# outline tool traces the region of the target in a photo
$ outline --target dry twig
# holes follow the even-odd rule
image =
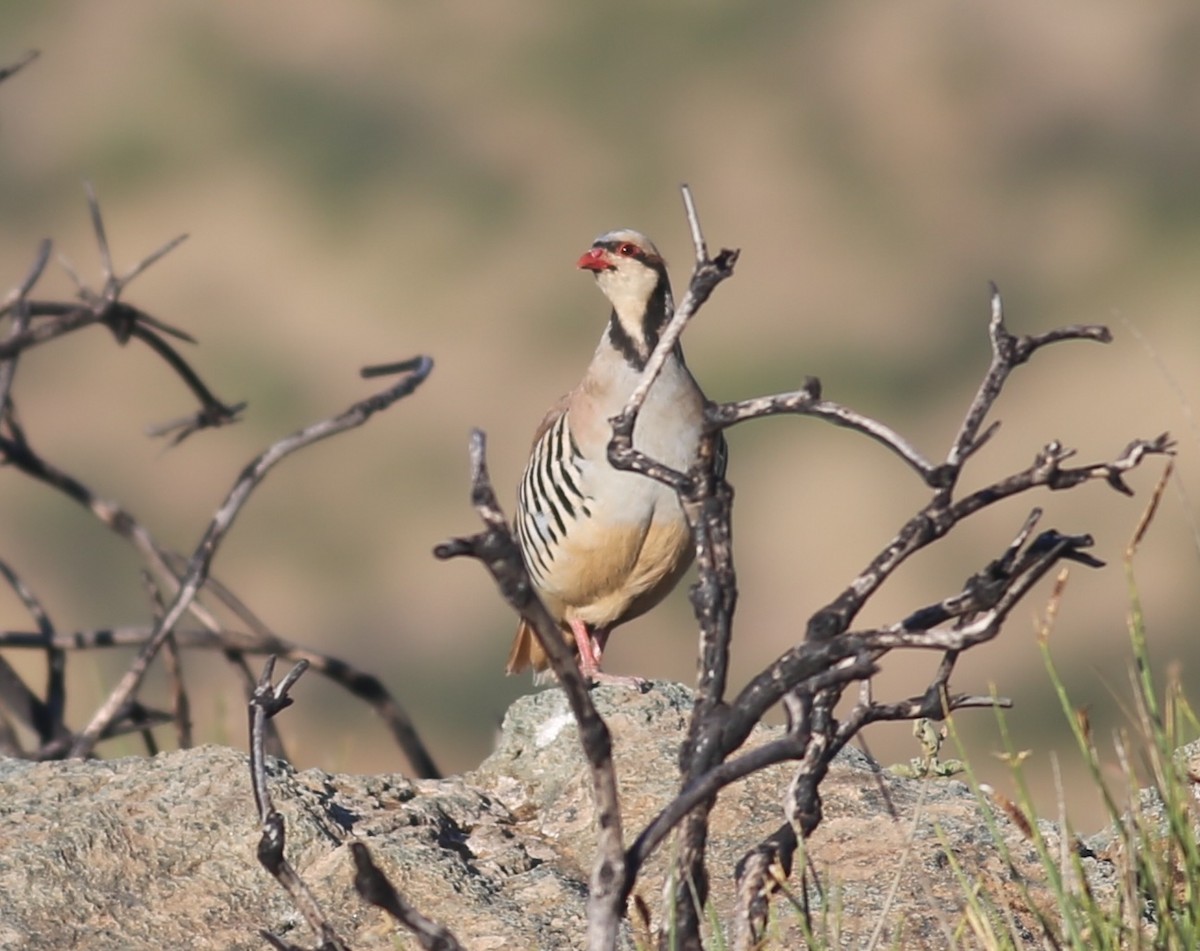
[[[264,741],[266,722],[294,702],[288,693],[308,666],[303,662],[296,664],[278,685],[272,683],[275,659],[271,656],[266,662],[249,707],[250,733],[250,759],[252,787],[262,832],[257,851],[258,861],[282,886],[314,932],[320,936],[320,951],[348,951],[321,910],[315,897],[285,857],[286,830],[283,818],[274,808],[267,779],[267,769]],[[264,930],[259,933],[276,947],[292,947]]]
[[[354,882],[356,890],[365,900],[387,912],[390,916],[413,933],[421,947],[427,951],[464,951],[462,946],[452,932],[440,924],[426,917],[404,899],[373,861],[366,845],[360,842],[352,842],[350,848],[356,870]]]
[[[33,61],[40,55],[40,51],[34,50],[29,50],[18,60],[14,63],[4,67],[0,67],[0,83],[8,79]]]
[[[802,715],[793,722],[794,745],[783,743],[776,753],[781,759],[794,750],[801,764],[787,801],[788,818],[799,834],[809,835],[821,819],[819,786],[835,753],[869,722],[927,716],[940,718],[952,709],[992,704],[991,698],[945,694],[958,652],[995,636],[1014,604],[1062,557],[1097,565],[1080,550],[1092,543],[1089,537],[1044,533],[1027,549],[1022,549],[1040,512],[1035,512],[1005,554],[975,576],[961,592],[886,629],[852,633],[846,630],[863,604],[909,555],[941,537],[956,524],[990,504],[1037,487],[1068,488],[1100,477],[1127,494],[1122,475],[1151,454],[1169,454],[1174,447],[1167,436],[1133,442],[1114,460],[1073,469],[1062,465],[1072,454],[1056,442],[1047,446],[1027,469],[954,502],[952,493],[963,464],[996,429],[980,428],[1010,371],[1043,346],[1064,339],[1107,340],[1104,328],[1067,328],[1034,337],[1014,337],[1005,330],[998,295],[994,295],[992,320],[993,362],[944,463],[927,463],[880,424],[863,424],[860,417],[854,427],[886,444],[914,468],[935,493],[932,500],[837,598],[809,620],[807,638],[752,680],[717,718],[694,726],[696,748],[710,750],[710,770],[740,746],[751,729],[774,704],[790,696]],[[921,696],[896,704],[862,703],[839,722],[832,711],[849,682],[868,677],[886,651],[897,647],[944,650],[945,654],[936,676]],[[709,419],[720,427],[754,417],[755,412],[797,411],[832,419],[819,397],[819,384],[809,383],[804,399],[769,400],[716,408]],[[697,785],[709,785],[694,774],[683,777],[684,797],[695,802]],[[850,658],[862,657],[861,650],[870,660],[855,670]],[[813,679],[817,674],[835,682],[818,685]],[[830,676],[841,668],[846,676]],[[676,896],[685,904],[690,896]]]
[[[176,443],[200,429],[236,422],[246,403],[228,405],[216,398],[183,357],[164,337],[169,336],[190,343],[196,342],[191,336],[122,301],[121,295],[133,280],[185,240],[187,235],[177,236],[151,252],[121,275],[116,274],[102,214],[95,192],[90,183],[85,183],[89,211],[101,261],[104,280],[100,292],[89,289],[65,260],[61,262],[78,286],[79,303],[30,300],[28,296],[45,266],[49,251],[48,242],[43,242],[34,266],[26,279],[11,292],[0,307],[0,318],[11,311],[15,321],[7,337],[0,342],[0,383],[4,382],[4,366],[13,367],[15,359],[26,350],[87,326],[98,323],[108,327],[119,344],[123,345],[131,339],[141,340],[164,360],[200,402],[201,408],[191,416],[168,425],[163,431],[177,430]]]
[[[477,430],[472,433],[470,445],[472,503],[486,529],[471,537],[453,539],[436,547],[433,554],[441,560],[465,555],[479,559],[491,574],[507,603],[534,626],[535,633],[569,702],[578,725],[582,747],[591,770],[598,842],[597,858],[592,874],[588,905],[588,947],[594,951],[615,948],[625,897],[620,885],[626,879],[625,858],[615,771],[612,760],[610,734],[592,701],[573,654],[560,635],[558,627],[534,593],[509,522],[499,506],[487,469],[485,435]]]
[[[171,629],[164,643],[164,665],[171,688],[173,721],[175,726],[177,747],[181,749],[189,749],[193,745],[190,701],[188,695],[183,675],[181,651],[174,629]],[[147,569],[141,571],[143,586],[153,607],[155,622],[162,616],[164,606],[160,591],[155,584],[153,577]]]
[[[314,672],[319,673],[371,707],[385,723],[409,761],[414,775],[423,778],[438,778],[440,774],[436,763],[420,738],[410,717],[376,676],[341,659],[295,643],[262,626],[254,626],[250,632],[221,627],[213,618],[213,628],[175,628],[173,640],[182,649],[221,651],[242,670],[244,666],[243,655],[275,655],[292,662],[307,661]],[[154,625],[128,625],[55,634],[49,644],[57,650],[70,651],[116,648],[144,648],[154,634]],[[0,631],[0,648],[43,648],[47,643],[36,631]],[[210,577],[205,587],[206,593],[229,594],[221,585],[214,590],[215,579]],[[278,748],[268,736],[268,747],[273,756]],[[255,680],[251,677],[251,693]]]
[[[179,587],[149,640],[138,653],[132,665],[86,727],[80,732],[72,749],[72,756],[88,755],[114,713],[137,691],[151,662],[170,630],[181,617],[204,584],[217,550],[246,501],[272,468],[289,455],[309,445],[363,424],[374,415],[415,390],[431,371],[433,362],[427,357],[417,357],[403,365],[408,374],[388,389],[359,401],[338,415],[312,424],[274,443],[244,469],[215,515],[190,560]]]
[[[10,711],[26,726],[34,730],[42,747],[69,734],[63,720],[66,701],[65,677],[66,653],[55,644],[55,628],[40,600],[7,563],[0,560],[0,574],[17,595],[37,625],[36,646],[45,650],[47,667],[46,698],[44,702],[28,689],[7,663],[3,662],[5,677],[9,682],[6,689],[0,691],[0,696]]]
[[[105,324],[120,343],[139,338],[163,358],[201,402],[200,411],[170,425],[178,431],[174,443],[203,427],[233,421],[244,405],[228,406],[219,401],[165,338],[193,341],[189,335],[120,300],[128,284],[183,241],[183,235],[164,244],[120,275],[116,272],[103,218],[93,189],[88,185],[88,205],[103,271],[102,289],[93,292],[76,276],[80,302],[35,301],[30,297],[50,258],[51,244],[43,240],[25,277],[0,301],[0,321],[7,315],[12,322],[0,342],[0,462],[68,495],[116,533],[131,542],[153,572],[166,597],[181,605],[210,631],[202,646],[219,648],[242,673],[249,694],[255,683],[241,652],[275,653],[307,657],[319,671],[366,700],[387,723],[419,776],[437,775],[437,768],[407,716],[378,679],[332,657],[305,650],[277,636],[218,580],[207,576],[207,564],[244,499],[231,499],[206,538],[211,550],[186,562],[160,546],[130,511],[93,493],[84,483],[47,462],[33,448],[17,416],[10,392],[20,358],[28,349],[94,323]],[[354,426],[421,383],[431,364],[417,360],[398,364],[390,370],[406,374],[396,386],[351,408],[348,412],[280,443],[258,460],[261,470],[238,483],[234,490],[248,493],[274,461],[301,446]],[[163,627],[164,617],[146,634],[133,638],[141,649],[133,667],[83,736],[67,743],[79,753],[89,752],[99,737],[113,732],[115,712],[137,710],[129,701],[148,664],[178,617]],[[62,640],[42,630],[35,644],[24,632],[0,632],[0,643],[46,649],[50,658],[49,704],[31,706],[14,699],[13,705],[42,718],[61,705]],[[249,643],[239,643],[191,592],[184,592],[180,577],[203,561],[202,588],[229,606],[254,634]],[[44,740],[34,755],[41,759],[62,754],[65,737],[60,731],[51,744]],[[95,640],[75,636],[68,647],[105,646],[118,642],[97,631]],[[274,751],[282,752],[270,722],[267,740]],[[8,691],[9,697],[37,698],[29,689]]]

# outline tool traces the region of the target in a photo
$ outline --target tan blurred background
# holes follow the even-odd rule
[[[1197,560],[1194,524],[1200,229],[1200,11],[1195,5],[995,4],[886,5],[658,3],[203,2],[169,3],[9,4],[0,9],[0,63],[37,47],[43,58],[0,89],[0,286],[18,281],[44,235],[88,277],[99,273],[80,181],[96,183],[120,267],[183,230],[191,239],[133,286],[128,299],[201,339],[190,359],[225,401],[250,400],[245,422],[166,449],[142,430],[193,408],[183,388],[144,347],[117,348],[99,328],[31,353],[21,364],[15,397],[35,447],[102,494],[127,504],[164,543],[189,552],[241,466],[271,441],[368,393],[357,367],[427,352],[437,367],[420,392],[363,428],[290,458],[257,492],[222,549],[214,570],[282,634],[378,672],[411,712],[445,770],[464,770],[485,756],[505,706],[532,686],[501,674],[514,622],[478,564],[434,562],[433,544],[478,527],[467,501],[466,435],[473,425],[488,431],[494,478],[508,501],[542,410],[580,375],[607,316],[604,301],[572,263],[598,231],[630,225],[653,235],[684,285],[691,252],[676,186],[693,185],[710,242],[744,249],[735,278],[720,289],[685,339],[690,364],[713,398],[730,399],[795,388],[807,373],[821,377],[827,395],[897,426],[930,456],[943,452],[986,364],[987,280],[1000,284],[1011,329],[1030,333],[1073,322],[1108,322],[1115,344],[1057,346],[1017,372],[996,410],[1005,427],[968,473],[968,487],[1023,465],[1051,438],[1079,448],[1081,461],[1112,457],[1132,438],[1171,429],[1182,439],[1179,472],[1136,568],[1158,670],[1175,660],[1195,687]],[[799,638],[807,614],[835,595],[927,496],[914,477],[873,443],[812,421],[783,418],[731,433],[740,585],[734,687]],[[1053,644],[1071,690],[1103,732],[1121,724],[1129,666],[1122,550],[1162,466],[1134,473],[1132,501],[1099,484],[1000,505],[909,564],[860,620],[881,622],[945,595],[1004,546],[1032,504],[1046,506],[1045,527],[1095,534],[1105,571],[1074,570]],[[44,600],[61,631],[148,620],[134,554],[69,502],[13,472],[0,472],[0,551]],[[1043,584],[998,639],[962,660],[955,688],[1013,696],[1009,727],[1051,812],[1051,755],[1070,749],[1032,634],[1048,588]],[[402,770],[402,759],[367,709],[312,676],[281,723],[297,763],[353,771]],[[617,632],[609,669],[689,682],[694,676],[694,629],[682,589],[659,611]],[[190,656],[199,739],[244,744],[244,715],[237,681],[216,659]],[[71,658],[71,720],[80,725],[128,658],[93,654]],[[1006,788],[990,713],[959,718],[981,773]],[[893,657],[877,685],[881,699],[919,690],[936,659]],[[916,754],[905,726],[870,731],[871,752],[887,763]],[[1068,751],[1069,805],[1085,826],[1096,807]],[[0,590],[0,626],[30,628],[14,596]],[[39,295],[71,293],[57,270]],[[39,661],[19,659],[40,684]]]

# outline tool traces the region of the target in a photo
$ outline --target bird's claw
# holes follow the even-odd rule
[[[640,693],[645,693],[651,690],[652,682],[642,677],[611,674],[599,670],[583,672],[585,677],[589,681],[591,686],[616,686],[635,690]]]

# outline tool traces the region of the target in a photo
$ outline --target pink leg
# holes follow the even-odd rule
[[[579,661],[581,672],[586,679],[600,670],[600,652],[594,649],[591,635],[583,621],[576,619],[571,619],[569,623],[575,638],[579,654]]]
[[[571,619],[569,623],[579,651],[579,664],[582,677],[594,684],[609,684],[628,687],[641,691],[646,688],[647,682],[642,678],[609,674],[600,669],[602,655],[610,632],[606,629],[597,629],[594,633],[590,631],[585,623],[577,619]]]
[[[610,634],[610,630],[606,628],[601,628],[592,630],[592,643],[594,656],[597,664],[597,670],[599,668],[606,645]]]

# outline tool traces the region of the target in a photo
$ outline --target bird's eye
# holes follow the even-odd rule
[[[637,252],[637,246],[631,243],[623,243],[618,249],[618,253],[627,257],[633,257]]]

